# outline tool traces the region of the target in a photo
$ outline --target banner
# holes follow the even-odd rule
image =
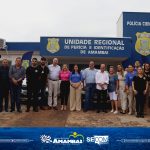
[[[41,37],[40,44],[40,55],[43,56],[55,56],[82,57],[124,57],[128,58],[130,56],[131,44],[131,38],[101,38],[83,37]]]
[[[149,150],[150,146],[150,128],[85,128],[81,127],[83,128],[0,128],[0,149],[18,150],[21,149],[30,150],[34,149],[39,150],[60,150],[75,149],[82,150],[86,149],[103,150],[137,150]]]

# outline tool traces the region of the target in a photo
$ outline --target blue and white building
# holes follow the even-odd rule
[[[43,56],[47,57],[50,62],[55,56],[59,58],[61,64],[65,63],[70,64],[88,64],[90,60],[94,60],[96,64],[104,63],[114,65],[122,62],[125,67],[129,64],[134,64],[135,61],[138,60],[142,63],[146,62],[150,63],[150,13],[130,12],[123,12],[120,17],[117,23],[117,38],[107,37],[50,37],[40,37],[39,42],[6,42],[7,48],[7,52],[3,50],[0,51],[0,55],[9,59],[14,63],[15,58],[19,56],[21,57],[25,52],[30,51],[34,51],[33,56],[39,58]]]

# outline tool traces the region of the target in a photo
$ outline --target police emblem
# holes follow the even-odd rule
[[[49,52],[54,53],[58,52],[60,49],[59,43],[59,39],[57,38],[48,38],[47,49]]]
[[[141,33],[139,32],[136,33],[137,40],[135,44],[135,48],[138,53],[144,56],[146,56],[150,55],[150,33],[144,32]]]

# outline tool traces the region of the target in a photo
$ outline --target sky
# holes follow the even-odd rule
[[[0,38],[6,39],[6,41],[11,42],[40,42],[40,36],[67,36],[90,37],[116,37],[117,33],[116,32],[117,28],[116,24],[122,12],[150,12],[150,0],[0,0]]]

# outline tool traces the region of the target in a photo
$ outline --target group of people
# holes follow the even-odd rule
[[[47,65],[47,61],[45,57],[42,57],[39,65],[37,58],[32,58],[30,66],[26,70],[22,65],[22,61],[20,57],[15,59],[15,64],[9,67],[7,58],[2,60],[2,64],[0,68],[0,113],[3,109],[3,100],[5,100],[5,111],[8,112],[8,102],[9,90],[11,97],[11,112],[15,111],[15,106],[18,112],[21,112],[20,96],[22,83],[25,77],[27,81],[27,105],[26,112],[30,111],[31,106],[33,106],[33,111],[38,112],[39,106],[42,110],[47,105],[49,110],[53,109],[58,111],[58,92],[60,89],[61,110],[66,110],[69,99],[69,104],[70,111],[80,111],[82,107],[81,98],[83,88],[85,88],[85,97],[83,105],[83,111],[86,112],[89,110],[93,109],[93,98],[95,93],[97,96],[97,103],[96,112],[99,113],[102,111],[106,113],[108,112],[108,97],[111,102],[111,112],[115,114],[119,114],[118,105],[118,100],[120,100],[121,106],[121,113],[124,114],[128,112],[129,116],[130,115],[136,112],[136,117],[144,117],[144,103],[149,106],[150,100],[150,85],[149,87],[150,79],[150,64],[145,63],[143,69],[139,62],[135,62],[135,67],[130,65],[124,70],[122,66],[123,65],[111,66],[109,68],[107,72],[105,64],[101,64],[99,69],[96,69],[95,66],[94,61],[90,61],[89,67],[83,70],[79,69],[78,65],[74,65],[73,71],[69,71],[67,64],[63,64],[61,68],[58,64],[58,59],[54,57],[52,64]],[[45,94],[45,90],[48,85],[48,102]],[[41,99],[39,104],[38,98],[40,93]]]

